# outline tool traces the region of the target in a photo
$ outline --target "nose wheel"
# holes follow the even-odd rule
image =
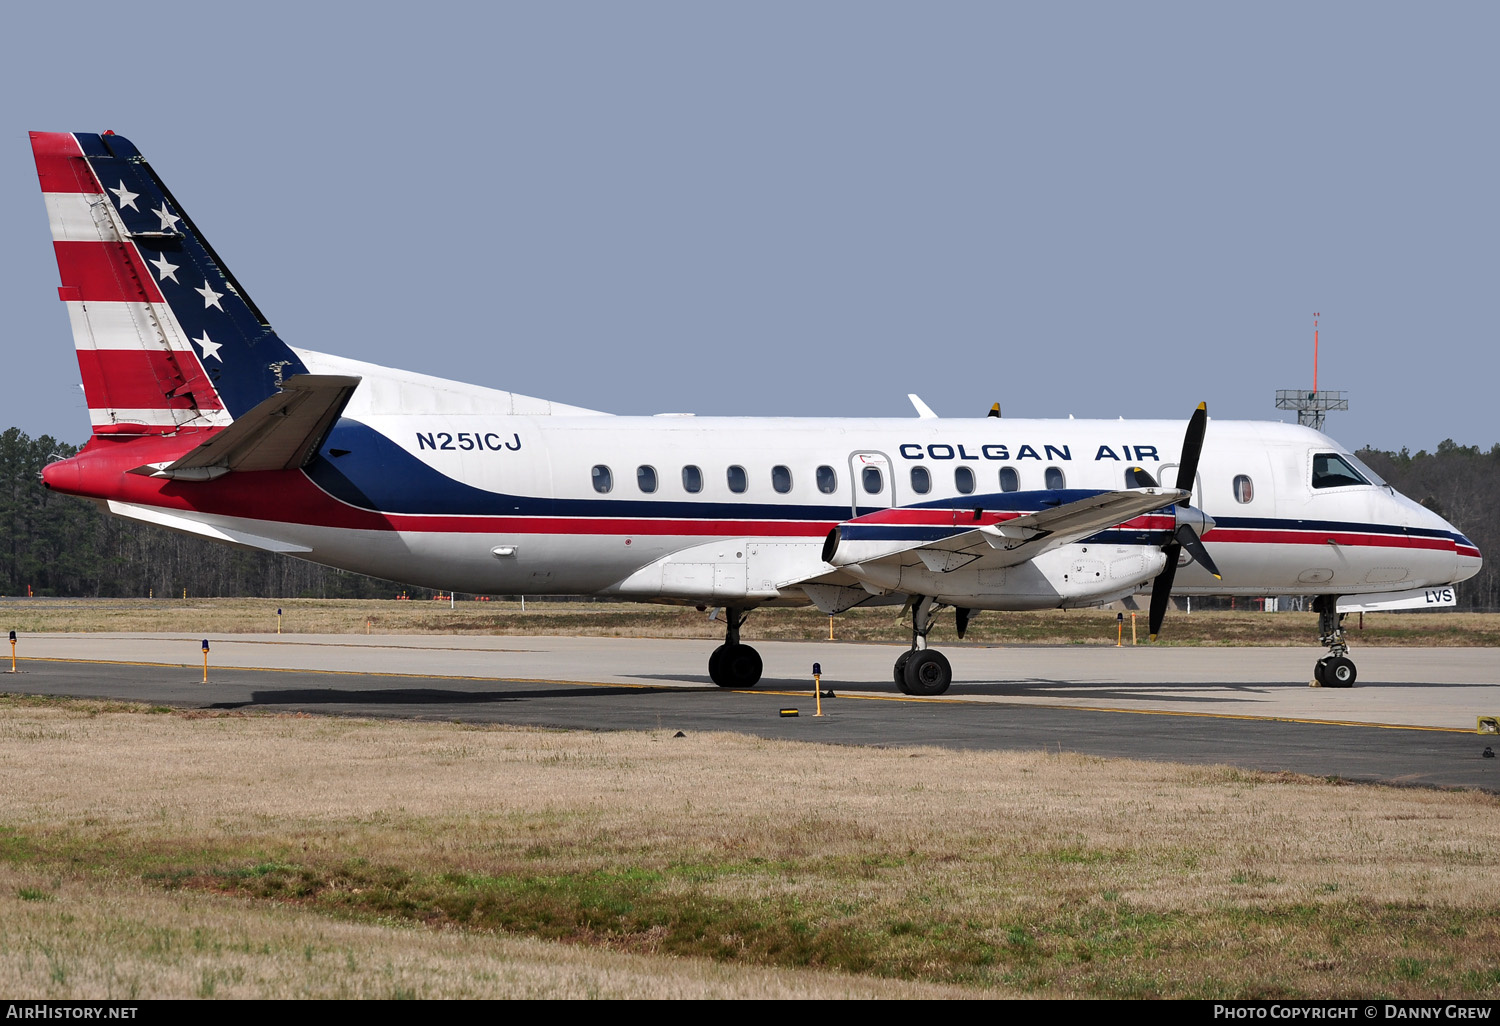
[[[1329,655],[1319,659],[1315,665],[1313,686],[1336,688],[1348,688],[1353,686],[1357,678],[1357,670],[1352,660],[1348,658],[1348,648],[1346,634],[1342,625],[1344,615],[1337,612],[1337,596],[1322,595],[1315,598],[1312,608],[1319,613],[1320,643],[1329,647]]]
[[[1322,686],[1343,688],[1352,687],[1357,677],[1356,667],[1352,661],[1346,657],[1329,655],[1319,660],[1315,665],[1314,675],[1317,683]]]

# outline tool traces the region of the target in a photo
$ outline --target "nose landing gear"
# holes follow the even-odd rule
[[[1329,655],[1319,659],[1315,665],[1313,686],[1336,688],[1353,687],[1357,677],[1356,665],[1348,657],[1348,645],[1342,623],[1344,615],[1337,612],[1338,596],[1322,595],[1314,598],[1313,607],[1319,614],[1319,642],[1329,648]]]

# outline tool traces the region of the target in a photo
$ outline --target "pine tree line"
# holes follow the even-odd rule
[[[1398,452],[1362,449],[1356,455],[1397,490],[1444,517],[1475,544],[1486,558],[1480,573],[1456,587],[1460,609],[1490,611],[1500,610],[1500,442],[1493,445],[1486,453],[1475,446],[1461,446],[1447,438],[1430,454],[1423,450],[1413,454],[1404,448]]]
[[[392,598],[401,590],[420,598],[433,594],[427,589],[413,589],[273,553],[245,550],[109,515],[93,502],[56,493],[43,486],[39,475],[47,463],[76,454],[77,448],[44,435],[34,440],[13,427],[0,435],[0,594],[51,596],[90,597],[180,597],[185,590],[192,597],[269,597]]]

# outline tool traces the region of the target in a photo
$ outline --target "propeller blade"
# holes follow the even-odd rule
[[[962,607],[955,607],[955,616],[957,635],[960,640],[962,640],[966,632],[972,611],[970,609]]]
[[[999,402],[994,402],[987,416],[993,418],[1001,418],[1001,408]]]
[[[1192,556],[1199,563],[1217,579],[1222,580],[1222,576],[1196,531],[1191,525],[1182,524],[1175,533],[1175,538]]]
[[[1149,640],[1156,641],[1167,609],[1180,555],[1184,547],[1217,578],[1223,579],[1202,543],[1197,531],[1189,524],[1179,523],[1170,541],[1162,548],[1166,559],[1164,568],[1153,583],[1149,616]],[[1207,420],[1206,403],[1200,403],[1190,419],[1185,435],[1177,475],[1176,487],[1191,494],[1195,487],[1199,460],[1206,432]],[[1196,513],[1207,521],[1205,530],[1213,525],[1202,513]]]
[[[1199,403],[1190,420],[1185,436],[1177,475],[1176,488],[1192,493],[1196,483],[1198,465],[1207,425],[1206,403]]]
[[[1168,544],[1164,550],[1166,561],[1164,568],[1154,581],[1152,590],[1149,614],[1149,636],[1151,641],[1155,641],[1160,630],[1168,605],[1177,567],[1181,546],[1175,541]]]
[[[1130,468],[1127,474],[1131,487],[1140,488],[1147,488],[1158,487],[1158,482],[1145,468],[1137,466]]]

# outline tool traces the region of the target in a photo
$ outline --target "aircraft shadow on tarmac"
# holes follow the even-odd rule
[[[513,702],[538,699],[599,696],[615,696],[641,693],[639,688],[579,687],[579,686],[541,689],[491,690],[474,690],[468,691],[421,688],[362,689],[306,688],[254,691],[248,700],[219,702],[204,707],[212,709],[238,709],[256,706],[359,705],[465,705]]]
[[[1033,678],[1019,681],[962,683],[956,685],[942,698],[961,701],[971,697],[1017,697],[1107,701],[1130,700],[1148,702],[1192,703],[1206,706],[1243,702],[1247,695],[1268,694],[1285,687],[1307,687],[1306,683],[1266,684],[1223,683],[1211,682],[1120,686],[1117,682],[1102,684]],[[901,696],[892,681],[836,681],[825,677],[821,683],[822,690],[838,693]],[[766,692],[811,692],[811,682],[805,679],[763,678],[752,690]],[[676,675],[638,675],[633,678],[644,681],[696,682],[707,679]],[[1211,690],[1234,693],[1221,695],[1184,693]]]
[[[1256,696],[1275,696],[1289,689],[1303,690],[1310,685],[1304,680],[1255,683],[1216,681],[1122,684],[1118,681],[1100,682],[1035,678],[957,684],[942,697],[959,701],[969,697],[1006,697],[1079,701],[1132,701],[1142,703],[1167,703],[1207,708],[1253,701]],[[887,680],[842,681],[823,677],[822,690],[858,694],[901,695],[892,682]],[[1358,684],[1354,690],[1445,688],[1493,688],[1493,683],[1373,682]],[[754,691],[811,691],[811,681],[794,678],[762,678]],[[632,678],[644,681],[711,683],[705,678],[660,674],[636,674]]]

